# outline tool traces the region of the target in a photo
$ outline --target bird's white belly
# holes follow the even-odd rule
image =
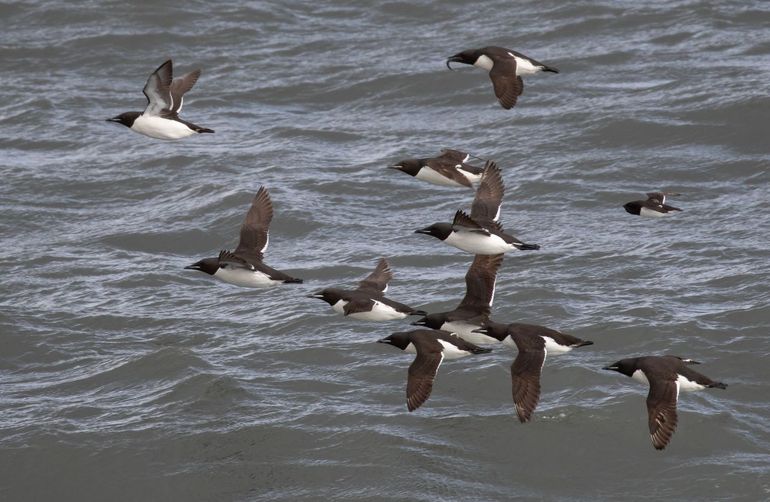
[[[272,280],[268,275],[258,271],[254,271],[238,268],[234,269],[230,268],[219,268],[214,275],[215,278],[236,286],[257,288],[273,286],[283,283],[281,281]]]
[[[455,345],[444,340],[438,339],[439,343],[444,347],[443,351],[443,355],[445,359],[454,359],[467,356],[470,352],[463,350],[458,349]]]
[[[480,182],[481,176],[480,174],[475,174],[471,172],[465,170],[461,168],[458,168],[458,172],[464,176],[468,181],[472,183],[476,183]]]
[[[556,354],[568,352],[573,348],[568,346],[558,344],[555,340],[547,336],[541,336],[545,343],[545,350],[552,354]]]
[[[632,378],[633,379],[641,383],[645,384],[649,384],[649,381],[643,371],[637,368],[631,376]]]
[[[667,213],[665,213],[649,209],[643,206],[640,210],[640,216],[658,218],[658,217],[662,217],[667,215]]]
[[[532,64],[529,60],[515,56],[510,53],[516,61],[516,76],[531,75],[542,71],[542,69]]]
[[[679,385],[679,390],[689,392],[698,391],[702,390],[706,388],[705,386],[693,381],[691,381],[682,375],[678,374],[677,382]]]
[[[402,319],[406,317],[406,313],[402,313],[387,305],[378,301],[374,301],[374,305],[370,311],[353,313],[349,314],[348,317],[354,318],[359,320],[374,321],[382,321],[398,319]]]
[[[506,243],[501,237],[494,235],[484,235],[479,233],[469,232],[452,232],[445,240],[446,243],[457,248],[473,254],[492,255],[504,253],[514,249],[513,245]]]
[[[441,327],[442,330],[454,333],[461,338],[473,344],[485,344],[496,343],[497,340],[485,334],[471,332],[474,330],[480,328],[480,325],[475,325],[460,321],[454,321],[452,322],[445,322]]]
[[[428,167],[422,167],[415,176],[418,179],[438,185],[445,186],[458,187],[463,185],[451,179],[444,176],[432,169]]]
[[[196,133],[194,131],[182,123],[175,120],[164,119],[158,116],[151,116],[141,115],[134,120],[131,129],[138,133],[157,139],[169,140],[180,139]]]
[[[344,300],[339,300],[333,305],[331,305],[332,310],[340,314],[344,314],[344,307],[348,302]]]

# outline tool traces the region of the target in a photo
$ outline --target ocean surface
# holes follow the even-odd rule
[[[767,1],[525,1],[296,1],[286,2],[21,2],[0,4],[0,499],[5,501],[494,500],[767,500],[770,496],[770,5]],[[352,286],[386,256],[395,271],[388,297],[431,311],[451,310],[460,301],[471,256],[414,231],[470,205],[473,192],[426,184],[386,167],[403,158],[432,156],[444,148],[459,148],[500,163],[507,187],[501,220],[523,240],[541,244],[541,251],[508,253],[498,276],[493,319],[542,324],[596,343],[545,361],[541,401],[530,424],[515,419],[508,368],[516,352],[507,348],[442,364],[430,400],[413,414],[405,406],[406,373],[413,357],[375,340],[411,328],[408,320],[374,324],[346,319],[307,295],[326,286]],[[647,432],[646,387],[602,367],[624,357],[660,354],[684,355],[704,363],[696,369],[730,387],[680,395],[678,429],[666,451],[654,451]],[[182,267],[237,244],[239,227],[257,188],[269,188],[275,211],[266,263],[306,281],[263,290],[239,289]],[[186,98],[182,118],[217,131],[170,143],[143,137],[104,119],[146,106],[141,90],[149,74],[169,57],[178,75],[202,67],[202,77]],[[445,59],[461,50],[488,45],[508,46],[561,70],[526,78],[524,94],[512,111],[499,107],[485,72],[463,65],[447,71]],[[682,192],[670,202],[684,211],[661,221],[630,216],[621,205],[655,189]]]

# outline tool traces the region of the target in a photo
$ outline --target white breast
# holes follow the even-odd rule
[[[365,312],[360,312],[349,314],[349,317],[361,320],[372,321],[382,321],[400,319],[406,318],[407,314],[400,312],[389,306],[378,301],[375,301],[371,311]]]
[[[450,245],[473,254],[491,255],[504,253],[514,249],[513,245],[506,243],[501,237],[494,235],[486,236],[482,234],[471,232],[462,231],[460,232],[453,232],[443,241]]]
[[[482,54],[474,63],[474,66],[484,69],[488,71],[492,69],[494,63],[492,59],[487,56]]]
[[[471,353],[468,351],[458,349],[455,345],[446,341],[439,339],[439,343],[444,347],[443,354],[445,359],[454,359],[466,356]]]
[[[405,352],[415,354],[417,353],[416,348],[413,343],[410,342],[406,347],[404,350]]]
[[[649,385],[649,381],[643,371],[637,368],[631,376],[632,378],[633,379],[641,383]]]
[[[282,281],[277,281],[272,279],[267,275],[258,271],[252,271],[241,268],[220,268],[215,272],[214,277],[225,282],[238,286],[245,287],[257,288],[274,286],[282,283]]]
[[[338,300],[335,304],[330,307],[336,312],[340,314],[344,314],[344,307],[348,302],[344,300]]]
[[[151,116],[141,115],[135,119],[131,129],[136,132],[157,139],[169,140],[180,139],[196,133],[194,131],[179,121],[166,119],[156,116]]]
[[[419,170],[415,176],[418,179],[438,185],[444,186],[459,187],[464,185],[444,176],[432,169],[426,166],[424,166]]]
[[[640,210],[640,216],[657,218],[662,217],[667,215],[669,213],[665,213],[649,209],[643,206]]]

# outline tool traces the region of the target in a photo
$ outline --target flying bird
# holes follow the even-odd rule
[[[358,287],[354,290],[347,290],[335,288],[326,288],[308,296],[323,300],[336,312],[355,319],[373,321],[380,321],[402,319],[410,315],[425,315],[426,312],[389,299],[384,296],[393,274],[386,259],[381,258],[373,272],[359,283]]]
[[[208,274],[219,280],[238,286],[255,288],[278,285],[284,283],[301,283],[302,279],[294,278],[283,272],[278,271],[266,265],[263,261],[263,253],[267,250],[269,239],[269,228],[273,215],[272,203],[267,189],[263,186],[257,192],[241,227],[239,244],[234,251],[222,250],[217,257],[206,258],[184,268],[186,269],[197,270]]]
[[[487,70],[491,79],[496,97],[503,108],[510,109],[517,103],[518,97],[522,94],[524,85],[521,76],[545,72],[559,73],[556,68],[546,65],[513,50],[494,46],[489,46],[483,48],[466,50],[448,58],[446,62],[448,69],[452,69],[450,63],[454,62],[472,65]]]
[[[647,217],[661,217],[666,216],[675,211],[681,211],[681,209],[666,204],[666,200],[667,196],[677,196],[682,194],[667,192],[651,192],[646,194],[648,198],[645,200],[639,200],[628,202],[623,206],[626,211],[631,214]]]
[[[668,444],[677,426],[678,420],[676,407],[680,391],[698,391],[707,388],[726,389],[727,385],[713,380],[691,369],[688,365],[699,364],[695,361],[674,356],[648,356],[623,359],[602,369],[619,372],[649,386],[647,401],[649,433],[654,447],[659,450],[664,449]]]
[[[172,60],[169,59],[151,74],[146,83],[143,90],[148,102],[147,106],[143,112],[130,111],[106,120],[124,125],[133,131],[156,139],[171,140],[180,139],[198,133],[215,133],[212,129],[205,128],[183,120],[178,115],[181,111],[183,103],[183,95],[193,87],[200,75],[201,69],[195,70],[176,79],[172,79]]]

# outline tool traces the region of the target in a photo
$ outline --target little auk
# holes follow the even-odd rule
[[[661,450],[667,446],[676,428],[678,420],[676,406],[680,391],[695,391],[711,388],[725,389],[728,385],[713,380],[691,369],[689,365],[700,363],[690,359],[686,359],[675,356],[648,356],[623,359],[602,369],[616,371],[650,386],[647,398],[648,421],[650,437],[655,448]]]
[[[491,349],[478,347],[449,332],[429,329],[420,329],[409,332],[398,332],[377,341],[392,345],[408,353],[416,353],[416,357],[408,369],[408,376],[406,394],[407,408],[410,413],[419,407],[429,398],[438,369],[444,359],[454,359],[473,354],[489,353]]]
[[[144,112],[126,112],[107,120],[125,125],[135,132],[157,139],[170,140],[180,139],[198,133],[215,133],[212,129],[202,127],[183,120],[178,115],[181,111],[183,103],[183,95],[193,87],[201,73],[200,69],[191,72],[172,80],[172,60],[169,59],[150,75],[143,90],[148,102]]]
[[[234,251],[222,250],[217,257],[206,258],[184,268],[186,269],[197,270],[211,275],[215,278],[237,286],[257,288],[285,283],[302,283],[302,279],[292,277],[283,272],[275,270],[263,263],[263,254],[267,248],[269,240],[269,226],[273,216],[272,204],[267,189],[263,186],[257,192],[241,227],[239,244]]]

